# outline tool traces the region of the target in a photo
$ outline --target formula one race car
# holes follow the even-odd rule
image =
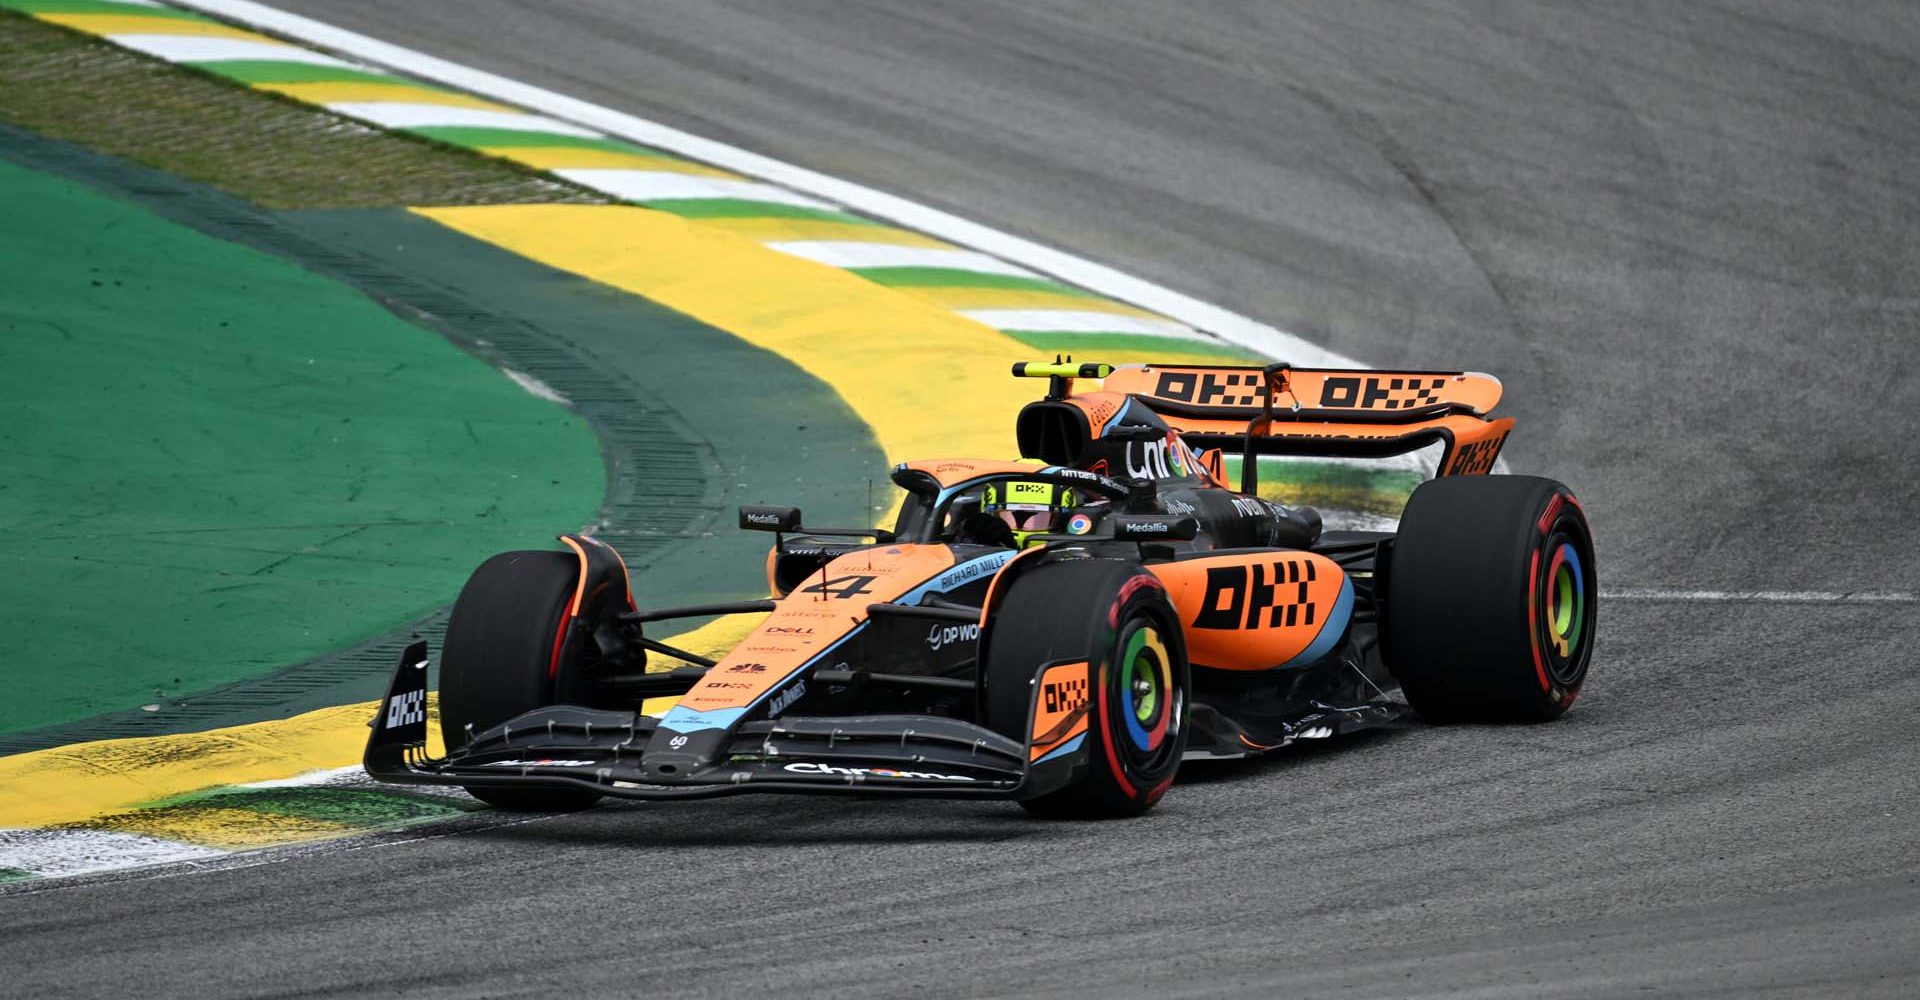
[[[373,727],[364,766],[382,781],[459,785],[499,808],[564,811],[609,796],[661,800],[753,792],[849,793],[1013,799],[1040,816],[1099,817],[1141,814],[1164,794],[1184,758],[1249,756],[1418,713],[1429,720],[1541,721],[1561,715],[1581,691],[1592,649],[1596,592],[1594,550],[1583,510],[1565,486],[1543,478],[1488,474],[1513,422],[1486,416],[1501,394],[1498,380],[1479,373],[1080,364],[1016,364],[1014,375],[1049,378],[1049,393],[1018,414],[1019,463],[965,459],[905,462],[891,472],[906,496],[892,529],[807,529],[793,507],[741,507],[740,527],[775,533],[766,568],[772,598],[723,605],[637,610],[620,556],[593,537],[562,535],[565,551],[505,552],[480,565],[455,603],[440,663],[440,710],[447,757],[426,756],[426,644],[408,647]],[[1383,456],[1438,444],[1440,474],[1412,492],[1396,532],[1324,531],[1319,513],[1259,498],[1259,455]],[[716,663],[645,634],[651,622],[749,613],[766,615],[742,643]],[[645,698],[679,697],[658,717],[642,713]],[[1241,456],[1238,488],[1227,485],[1226,449]]]

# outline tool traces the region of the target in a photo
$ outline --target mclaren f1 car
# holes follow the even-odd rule
[[[1547,721],[1568,710],[1587,677],[1595,626],[1595,554],[1584,511],[1566,486],[1544,478],[1488,474],[1514,422],[1488,416],[1502,390],[1494,377],[1466,372],[1020,363],[1013,374],[1048,379],[1047,393],[1017,414],[1018,461],[955,459],[904,462],[890,475],[905,497],[890,528],[810,529],[793,507],[741,507],[739,527],[772,533],[765,599],[693,607],[639,608],[622,558],[588,535],[562,535],[563,550],[504,552],[479,566],[455,603],[438,666],[444,758],[427,754],[427,647],[418,642],[404,652],[364,754],[368,774],[388,782],[454,784],[503,809],[567,810],[607,797],[671,799],[765,792],[1000,798],[1044,816],[1103,817],[1141,814],[1165,794],[1185,758],[1249,756],[1418,714],[1431,721]],[[1438,474],[1412,491],[1396,531],[1325,530],[1316,510],[1261,498],[1261,455],[1381,457],[1438,446]],[[655,623],[737,614],[764,616],[736,648],[714,661],[648,634]],[[677,703],[648,715],[646,701],[669,696]],[[1239,457],[1238,483],[1229,483],[1227,455]]]

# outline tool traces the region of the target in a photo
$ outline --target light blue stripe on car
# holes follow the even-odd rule
[[[1327,655],[1346,633],[1354,601],[1354,591],[1352,581],[1343,575],[1341,590],[1333,608],[1313,642],[1299,654],[1274,669],[1283,669],[1310,664]]]

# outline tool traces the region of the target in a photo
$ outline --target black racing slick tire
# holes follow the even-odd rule
[[[1179,621],[1158,579],[1137,563],[1113,559],[1068,559],[1037,566],[1014,579],[988,625],[982,670],[984,722],[994,731],[1026,743],[1036,675],[1043,665],[1080,661],[1089,663],[1086,738],[1086,764],[1066,786],[1020,803],[1033,815],[1050,818],[1097,819],[1138,816],[1154,806],[1172,784],[1186,746],[1190,675]]]
[[[1558,717],[1570,707],[1586,681],[1593,648],[1597,594],[1593,542],[1584,512],[1566,486],[1545,478],[1500,475],[1447,477],[1423,483],[1409,498],[1391,552],[1383,613],[1386,662],[1415,710],[1431,722],[1542,722]]]
[[[442,649],[439,703],[443,734],[449,753],[465,745],[470,731],[476,734],[522,713],[558,702],[556,692],[567,682],[563,665],[554,661],[562,624],[577,587],[580,564],[573,554],[553,551],[515,551],[488,558],[471,576],[454,605]],[[593,805],[601,796],[583,788],[506,788],[470,786],[466,790],[476,798],[498,808],[517,811],[572,811]]]

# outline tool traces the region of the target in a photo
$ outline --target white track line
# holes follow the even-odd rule
[[[150,837],[111,831],[76,829],[0,829],[0,867],[25,872],[44,878],[86,874],[139,866],[226,856],[228,852]]]
[[[334,67],[362,68],[352,63],[295,46],[268,42],[258,42],[240,39],[189,35],[131,33],[107,35],[107,41],[173,62],[190,63],[239,60],[257,60],[295,62]]]
[[[1228,341],[1303,366],[1364,367],[1357,362],[1255,320],[1086,259],[1012,235],[912,201],[578,99],[442,59],[248,0],[175,0],[178,4],[493,99],[601,130],[609,134],[750,175],[957,243],[1168,317]]]
[[[538,398],[562,405],[570,405],[570,400],[562,394],[534,376],[508,368],[503,368],[504,373],[519,386]]]
[[[482,127],[544,132],[588,138],[600,138],[591,130],[535,115],[440,104],[399,102],[339,102],[324,105],[330,111],[390,128],[461,127]]]
[[[1074,310],[981,309],[962,311],[962,315],[1000,330],[1060,333],[1127,333],[1192,339],[1199,336],[1193,329],[1177,323],[1109,312]]]
[[[837,206],[772,185],[750,180],[709,177],[674,171],[656,171],[629,169],[566,168],[550,172],[578,184],[636,202],[684,199],[732,199],[831,210]]]
[[[1889,604],[1920,603],[1920,595],[1913,592],[1761,591],[1740,591],[1625,588],[1601,591],[1602,599],[1631,601],[1808,604]]]
[[[844,269],[914,268],[937,268],[1016,277],[1038,277],[1033,272],[985,254],[974,251],[851,241],[822,240],[818,241],[773,241],[765,244],[769,249]]]
[[[553,814],[522,816],[510,813],[477,813],[449,820],[460,825],[416,836],[398,836],[403,830],[379,830],[333,839],[292,843],[232,852],[211,851],[208,857],[158,861],[115,869],[94,869],[73,873],[82,877],[62,879],[47,877],[0,884],[0,894],[82,890],[114,884],[229,872],[330,854],[389,848],[555,819]]]

